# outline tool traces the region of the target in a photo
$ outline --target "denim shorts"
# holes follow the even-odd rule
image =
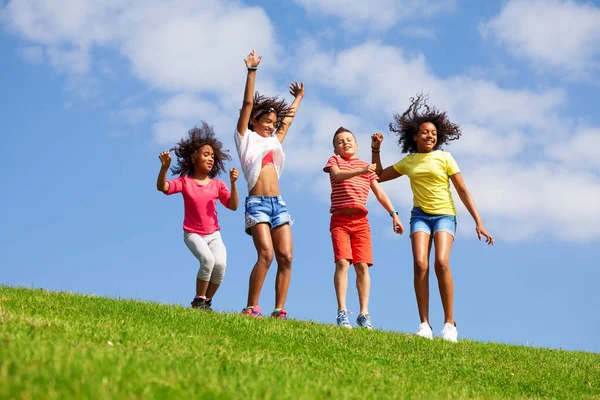
[[[260,223],[268,223],[271,229],[281,226],[287,223],[291,223],[291,218],[287,210],[286,203],[283,201],[281,196],[248,196],[245,201],[245,232],[249,235],[251,235],[251,227]]]
[[[411,211],[410,226],[410,237],[416,232],[424,232],[432,236],[439,231],[446,232],[455,237],[456,225],[456,217],[452,215],[436,215],[425,213],[420,207],[414,207]]]

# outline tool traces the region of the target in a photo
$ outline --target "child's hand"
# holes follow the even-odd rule
[[[372,135],[371,140],[372,140],[371,145],[372,148],[375,149],[379,149],[381,145],[383,140],[383,136],[382,133],[378,132],[376,132],[376,133]]]
[[[236,181],[239,175],[238,171],[236,168],[232,168],[231,170],[230,168],[230,174],[229,172],[230,178],[230,182],[233,183]]]
[[[478,238],[481,242],[481,237],[484,236],[488,245],[494,245],[494,241],[492,236],[488,233],[483,225],[478,225],[476,226],[476,230],[478,237]]]
[[[372,163],[374,164],[369,164],[368,166],[363,169],[362,174],[364,174],[375,173],[376,169],[376,164]]]
[[[254,48],[244,60],[247,68],[250,67],[255,68],[259,65],[262,58],[262,55],[256,57],[256,52]]]
[[[289,86],[290,90],[289,93],[296,98],[299,97],[303,97],[304,95],[304,84],[302,81],[300,84],[296,81],[297,82],[292,82]]]
[[[402,224],[397,214],[394,214],[393,217],[393,229],[395,233],[402,235],[404,231],[403,225]]]
[[[170,167],[171,161],[170,151],[167,150],[160,153],[159,158],[159,159],[161,162],[161,166],[163,169],[167,169]]]

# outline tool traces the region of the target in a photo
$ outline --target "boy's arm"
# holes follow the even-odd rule
[[[381,160],[380,155],[380,149],[383,139],[383,135],[378,132],[372,135],[372,141],[371,145],[372,155],[372,163],[376,165],[375,173],[378,175],[380,183],[398,178],[403,175],[399,173],[391,166],[386,167],[388,168],[383,169]]]
[[[227,205],[227,208],[234,211],[237,210],[239,203],[239,199],[237,187],[236,182],[239,174],[237,168],[232,168],[230,171],[231,194],[231,195]]]
[[[290,107],[290,111],[291,115],[286,117],[283,119],[279,128],[276,132],[276,134],[281,144],[282,143],[293,120],[299,108],[301,102],[304,96],[304,83],[294,82],[290,84],[290,94],[294,95],[294,100]]]
[[[159,154],[159,159],[161,162],[161,168],[158,175],[156,187],[157,187],[157,190],[164,192],[162,193],[167,193],[169,189],[169,184],[166,179],[167,174],[171,163],[171,157],[169,151],[164,151]]]
[[[480,217],[476,206],[474,201],[471,196],[468,190],[460,172],[450,176],[452,182],[458,193],[459,197],[473,218],[476,224],[476,232],[480,241],[482,234],[486,239],[486,243],[493,245],[494,243],[493,237],[486,230]]]
[[[338,183],[351,178],[359,175],[371,173],[375,171],[375,167],[374,164],[371,164],[366,167],[362,169],[357,169],[346,171],[342,171],[339,167],[335,166],[329,167],[329,172],[333,178],[336,183]]]
[[[380,203],[392,217],[393,221],[393,231],[401,235],[404,231],[403,226],[398,216],[398,212],[394,208],[389,198],[378,183],[376,179],[371,182],[371,189]]]
[[[248,68],[242,107],[237,125],[237,130],[240,135],[243,136],[248,128],[253,106],[255,80],[257,68],[263,56],[256,57],[256,53],[254,49],[250,53],[244,60],[247,67]]]

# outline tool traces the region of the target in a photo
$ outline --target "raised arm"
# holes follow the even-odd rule
[[[231,194],[231,195],[227,205],[227,208],[234,211],[237,210],[239,202],[239,197],[236,182],[239,174],[237,168],[232,168],[230,171]]]
[[[379,178],[379,183],[395,179],[403,175],[399,173],[391,166],[386,167],[388,168],[382,169],[382,163],[380,157],[380,150],[383,139],[383,135],[379,132],[373,134],[371,139],[372,139],[371,147],[372,153],[372,163],[376,165],[376,169],[375,171]]]
[[[256,52],[254,48],[244,60],[247,68],[247,76],[242,107],[237,125],[237,130],[239,134],[243,136],[248,128],[248,126],[251,116],[253,105],[254,92],[256,72],[262,58],[262,55],[256,57]]]
[[[398,212],[394,208],[387,194],[383,190],[376,180],[371,182],[371,189],[375,195],[379,202],[386,210],[389,213],[393,220],[393,231],[401,235],[404,231],[403,226],[398,216]]]
[[[283,119],[276,133],[277,137],[281,143],[284,140],[288,130],[299,108],[301,102],[304,96],[304,83],[292,82],[289,87],[290,89],[290,94],[294,95],[294,100],[290,106],[291,115]]]
[[[156,189],[165,193],[169,190],[169,184],[166,179],[167,174],[171,163],[170,151],[167,150],[160,153],[159,158],[161,162],[161,168],[158,175]]]
[[[471,196],[462,177],[461,173],[456,173],[456,174],[449,176],[461,200],[473,218],[476,224],[476,231],[480,241],[483,235],[486,239],[486,243],[493,245],[494,243],[493,237],[487,232],[481,219],[474,201]]]
[[[370,173],[375,172],[375,164],[369,164],[368,166],[362,169],[357,169],[346,171],[342,171],[339,167],[335,166],[329,167],[329,174],[333,177],[334,181],[338,183],[356,176]]]

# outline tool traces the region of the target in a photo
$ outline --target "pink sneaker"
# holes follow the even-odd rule
[[[287,319],[287,312],[285,309],[281,309],[281,310],[272,312],[271,317],[280,319],[285,320]]]
[[[247,307],[242,310],[241,314],[251,316],[255,318],[261,318],[262,316],[261,310],[260,306],[257,305],[250,308]]]

